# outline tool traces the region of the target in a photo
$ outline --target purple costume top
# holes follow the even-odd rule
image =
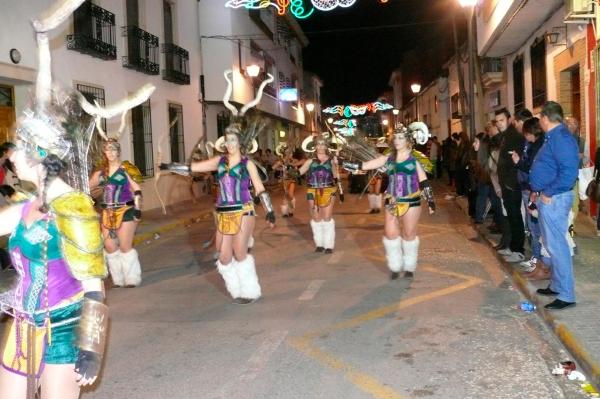
[[[29,202],[23,206],[21,220],[9,240],[9,248],[12,262],[19,276],[17,284],[10,290],[0,295],[0,303],[3,307],[11,307],[15,312],[27,315],[30,320],[36,311],[45,310],[47,305],[50,309],[62,302],[69,299],[83,291],[81,283],[70,274],[68,266],[62,255],[61,242],[61,236],[54,220],[51,215],[46,215],[41,219],[34,222],[27,228],[24,219],[33,203]],[[45,275],[45,260],[47,260],[47,280]],[[43,249],[47,242],[47,251]],[[47,281],[47,290],[44,288]]]
[[[333,169],[332,158],[328,158],[325,162],[321,163],[318,158],[314,158],[311,163],[308,172],[307,182],[310,188],[318,188],[333,187],[334,183]]]
[[[386,167],[389,180],[388,186],[386,192],[389,195],[397,199],[407,197],[419,191],[419,180],[417,172],[417,160],[411,154],[404,162],[397,162],[390,156],[386,163]]]
[[[248,157],[242,157],[241,161],[236,165],[230,168],[228,164],[228,156],[222,156],[219,161],[217,171],[217,180],[219,185],[219,189],[216,203],[217,207],[225,207],[245,204],[252,201],[252,197],[249,189],[251,182],[250,176],[247,167]]]
[[[104,176],[104,172],[101,173],[100,178],[100,183],[104,188],[104,193],[102,201],[102,205],[109,208],[112,208],[129,205],[133,205],[134,196],[128,176],[127,172],[123,166],[121,166],[109,177]]]

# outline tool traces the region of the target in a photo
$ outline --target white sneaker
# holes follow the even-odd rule
[[[532,256],[529,260],[521,262],[519,266],[523,271],[528,272],[532,272],[536,267],[537,262],[537,258],[533,257]]]
[[[508,256],[512,254],[512,251],[508,248],[504,248],[506,249],[501,249],[497,251],[499,255]]]
[[[504,256],[505,261],[512,263],[522,262],[525,258],[523,254],[518,252],[514,252],[510,254],[512,255]]]

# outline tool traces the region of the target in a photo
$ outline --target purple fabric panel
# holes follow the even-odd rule
[[[126,179],[125,183],[123,184],[121,192],[117,202],[121,202],[125,203],[126,202],[133,201],[134,197],[129,180],[130,179]]]
[[[395,198],[405,197],[418,191],[419,189],[418,175],[415,173],[410,175],[402,173],[398,173],[390,176],[390,189],[394,191],[390,192]]]
[[[69,298],[82,291],[82,287],[81,282],[72,277],[69,271],[68,266],[63,259],[59,259],[48,262],[48,280],[49,294],[48,299],[50,308],[64,300]]]

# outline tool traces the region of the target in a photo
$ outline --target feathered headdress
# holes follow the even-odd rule
[[[257,136],[267,127],[267,120],[258,116],[246,117],[246,112],[260,103],[265,86],[275,80],[271,74],[267,74],[267,79],[263,81],[259,87],[256,98],[244,106],[239,110],[229,102],[233,89],[232,82],[230,76],[233,70],[229,69],[224,71],[224,76],[228,84],[223,98],[223,102],[226,108],[231,112],[232,118],[232,122],[226,129],[225,133],[238,135],[242,152],[249,154],[253,153],[258,149]],[[217,151],[225,152],[225,137],[223,135],[215,142],[214,147]]]

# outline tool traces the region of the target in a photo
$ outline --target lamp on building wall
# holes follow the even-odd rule
[[[546,39],[548,43],[554,46],[563,46],[561,45],[567,46],[567,25],[564,25],[566,26],[553,27],[551,32],[546,33]],[[564,37],[564,42],[559,42],[560,35],[562,30]]]
[[[286,132],[282,130],[280,131],[279,132],[279,136],[280,138],[284,138],[286,136]]]
[[[421,90],[421,85],[418,83],[414,83],[410,85],[411,90],[415,96],[415,120],[419,121],[419,113],[418,100],[419,94]]]
[[[251,64],[251,65],[246,66],[245,71],[247,76],[254,78],[259,76],[261,69],[259,65],[255,64]]]
[[[305,107],[308,112],[313,112],[315,107],[315,104],[313,103],[307,103]]]
[[[313,112],[315,108],[315,104],[311,102],[307,103],[306,102],[305,108],[309,114],[310,124],[309,128],[311,133],[314,131],[314,127],[313,116],[312,112]]]
[[[332,124],[334,121],[334,119],[332,118],[328,118],[327,120],[328,124]]]

